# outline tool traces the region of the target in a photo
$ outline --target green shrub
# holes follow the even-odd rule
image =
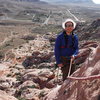
[[[25,98],[19,97],[18,96],[18,100],[27,100]]]
[[[27,87],[29,88],[36,88],[36,86],[34,85],[30,86]]]

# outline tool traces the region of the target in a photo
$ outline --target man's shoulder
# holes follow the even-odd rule
[[[62,37],[63,36],[63,32],[60,32],[57,37]]]
[[[78,37],[77,33],[74,33],[74,37]]]

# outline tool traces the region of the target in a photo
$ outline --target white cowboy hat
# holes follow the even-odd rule
[[[65,29],[65,24],[68,22],[72,22],[74,26],[74,30],[76,26],[76,23],[71,19],[66,19],[62,24],[62,28]]]

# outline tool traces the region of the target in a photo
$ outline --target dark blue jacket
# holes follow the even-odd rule
[[[73,56],[71,55],[77,56],[78,52],[78,38],[76,34],[74,34],[74,43],[72,44],[74,44],[72,48],[71,46],[73,41],[72,36],[73,35],[66,35],[67,39],[67,44],[65,40],[64,32],[63,32],[61,33],[57,36],[57,38],[55,44],[55,53],[56,63],[58,64],[62,63],[61,60],[61,56],[69,57]]]

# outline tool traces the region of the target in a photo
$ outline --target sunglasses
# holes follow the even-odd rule
[[[72,23],[71,25],[66,25],[65,23],[65,27],[73,27]]]

